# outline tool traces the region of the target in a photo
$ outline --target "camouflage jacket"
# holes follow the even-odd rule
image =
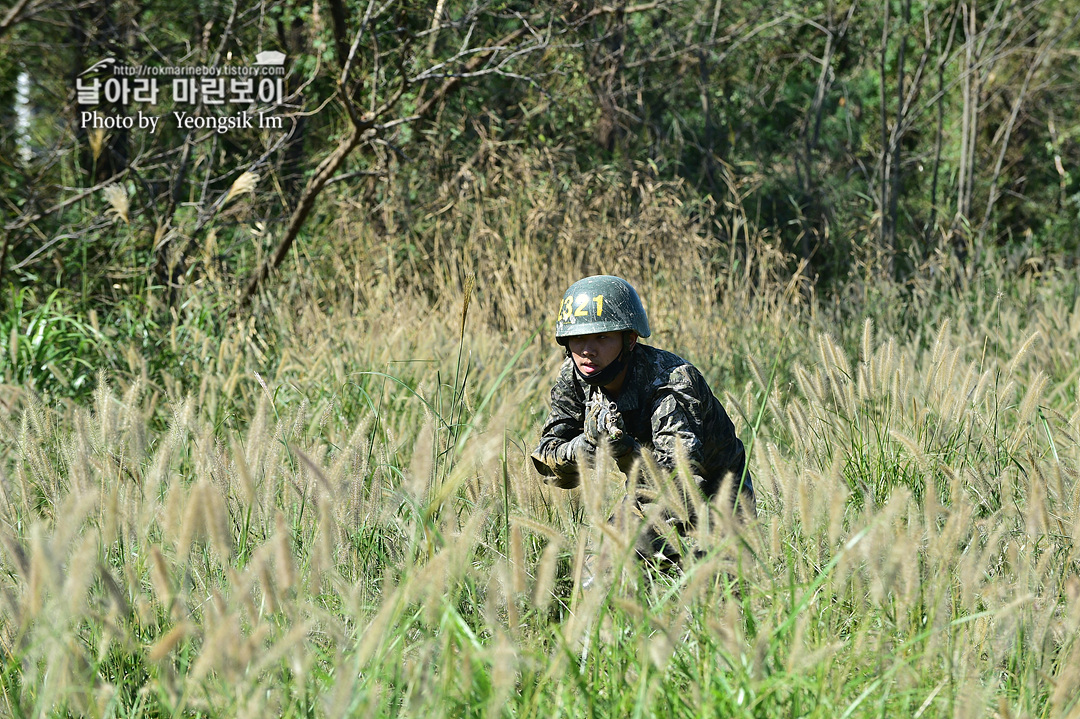
[[[628,374],[615,401],[625,428],[643,448],[650,450],[658,465],[668,470],[676,468],[676,445],[681,442],[700,487],[707,497],[714,495],[727,472],[733,473],[737,483],[743,472],[745,460],[744,444],[736,437],[733,424],[698,369],[675,354],[638,343],[630,357]],[[567,358],[551,391],[551,411],[541,433],[540,443],[532,455],[535,467],[550,483],[563,488],[573,488],[579,484],[576,447],[583,445],[577,438],[583,434],[586,403],[591,388],[580,380],[573,368],[572,359]],[[750,497],[754,495],[751,480],[747,472],[742,488]]]

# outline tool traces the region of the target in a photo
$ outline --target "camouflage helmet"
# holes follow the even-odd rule
[[[558,312],[555,337],[558,343],[565,346],[568,338],[587,334],[633,330],[641,337],[650,337],[650,329],[645,309],[636,291],[625,279],[609,275],[597,275],[578,280],[566,290]]]

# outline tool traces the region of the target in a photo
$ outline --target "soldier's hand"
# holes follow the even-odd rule
[[[623,427],[623,421],[615,403],[602,397],[597,400],[598,409],[597,414],[597,423],[599,430],[602,435],[606,435],[610,438],[613,432],[621,431]]]
[[[638,444],[634,437],[625,431],[619,430],[616,435],[610,436],[609,443],[612,456],[617,459],[622,458],[631,454],[638,448]]]
[[[624,421],[615,403],[604,401],[598,415],[597,421],[601,433],[607,440],[613,457],[617,459],[626,456],[636,449],[637,443],[633,436],[625,430]]]
[[[601,416],[605,408],[606,402],[601,398],[593,395],[586,401],[583,434],[585,440],[594,447],[598,446],[601,442],[603,437],[603,432]]]

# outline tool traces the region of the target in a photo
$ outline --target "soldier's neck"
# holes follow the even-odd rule
[[[612,399],[614,399],[618,397],[625,383],[629,368],[629,362],[613,381],[602,387],[602,391]]]

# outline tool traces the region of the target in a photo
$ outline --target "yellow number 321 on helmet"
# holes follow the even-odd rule
[[[582,278],[568,288],[564,295],[558,311],[555,337],[558,343],[565,346],[567,338],[588,334],[634,330],[641,338],[650,337],[650,331],[647,315],[640,298],[634,288],[624,279],[609,275],[599,275]]]

